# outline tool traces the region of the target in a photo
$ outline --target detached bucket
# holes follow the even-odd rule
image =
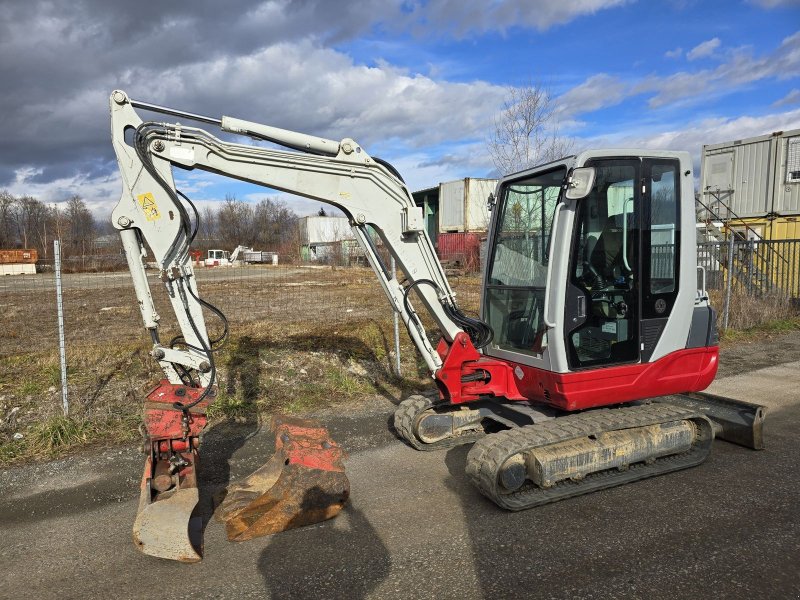
[[[266,464],[239,483],[231,485],[216,513],[217,519],[225,523],[229,541],[241,541],[319,522],[336,517],[349,498],[349,482],[344,472],[344,452],[330,437],[326,429],[314,421],[277,415],[271,422],[276,435],[276,452]]]

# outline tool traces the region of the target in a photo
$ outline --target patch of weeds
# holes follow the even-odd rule
[[[43,393],[47,388],[45,387],[46,383],[41,380],[27,380],[20,383],[18,387],[11,392],[21,396],[34,396]]]
[[[290,413],[301,413],[309,411],[319,407],[330,401],[331,397],[327,392],[330,390],[323,390],[317,385],[313,383],[305,383],[296,386],[296,392],[291,395],[285,402],[281,403],[280,410]]]
[[[351,396],[365,393],[372,388],[361,379],[353,376],[345,369],[337,366],[333,366],[325,369],[325,379],[330,391],[347,396]]]
[[[234,394],[220,393],[213,403],[210,404],[207,413],[209,419],[216,419],[221,418],[234,419],[238,417],[244,417],[256,413],[257,409],[253,403]]]
[[[726,331],[721,332],[721,340],[726,345],[739,343],[749,341],[773,334],[781,334],[786,333],[800,329],[800,317],[787,317],[789,318],[776,319],[765,322],[755,326],[744,329],[738,329],[729,327]]]
[[[87,444],[96,432],[95,427],[87,421],[63,416],[55,416],[43,422],[36,424],[30,433],[30,444],[33,450],[52,455],[62,450],[76,446]]]
[[[5,465],[10,464],[23,457],[28,456],[30,443],[25,438],[21,440],[12,440],[0,443],[0,465]]]

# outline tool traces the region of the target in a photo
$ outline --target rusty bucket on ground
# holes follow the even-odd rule
[[[331,438],[325,428],[311,420],[276,415],[271,422],[276,436],[276,451],[268,462],[245,479],[230,486],[216,513],[216,518],[225,523],[228,539],[232,541],[241,541],[319,522],[335,517],[349,499],[349,482],[344,472],[344,452]]]

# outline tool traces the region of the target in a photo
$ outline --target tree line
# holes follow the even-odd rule
[[[46,260],[52,257],[53,239],[60,239],[64,257],[90,256],[122,254],[122,246],[112,224],[95,220],[83,199],[76,195],[61,203],[47,204],[29,195],[15,196],[7,191],[0,191],[0,249],[36,249],[40,259]],[[197,222],[198,232],[192,245],[193,249],[205,251],[214,247],[231,251],[240,244],[259,250],[279,252],[289,259],[298,255],[299,245],[298,217],[284,201],[265,198],[254,204],[245,202],[229,194],[218,207],[208,206],[200,212]]]
[[[52,257],[52,247],[54,238],[61,240],[63,255],[74,256],[93,252],[98,232],[97,225],[90,211],[81,197],[75,194],[66,201],[59,204],[47,204],[30,195],[16,196],[4,190],[0,192],[0,249],[26,248],[36,250],[40,258]]]
[[[298,256],[299,240],[298,216],[284,201],[265,198],[254,204],[248,203],[238,199],[233,195],[227,195],[216,209],[208,206],[200,213],[198,231],[193,247],[200,250],[215,248],[231,251],[239,245],[249,246],[256,250],[277,252],[288,260]]]

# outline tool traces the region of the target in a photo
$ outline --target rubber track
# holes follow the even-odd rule
[[[417,450],[430,451],[450,448],[474,442],[485,437],[485,433],[481,431],[466,433],[432,443],[425,443],[416,436],[416,424],[419,416],[424,412],[435,407],[437,403],[433,399],[420,395],[412,395],[401,402],[394,414],[394,427],[404,441]]]
[[[603,409],[562,417],[542,423],[503,431],[488,436],[476,443],[468,453],[466,471],[473,484],[486,496],[503,508],[514,511],[521,510],[658,475],[698,465],[708,456],[713,438],[713,429],[709,420],[701,413],[680,407],[663,404],[646,405],[612,409]],[[575,438],[598,434],[607,431],[639,427],[678,420],[692,420],[698,427],[697,442],[686,452],[661,458],[650,464],[642,463],[631,465],[624,471],[613,469],[587,475],[580,481],[565,480],[543,489],[528,480],[520,489],[509,493],[498,483],[500,469],[510,457],[521,452]]]

